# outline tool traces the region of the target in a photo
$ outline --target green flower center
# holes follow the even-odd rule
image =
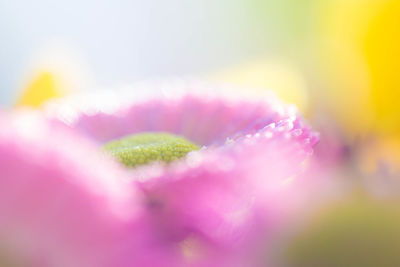
[[[142,133],[128,136],[115,140],[111,141],[104,146],[104,149],[119,160],[123,164],[128,167],[134,167],[154,162],[163,162],[168,163],[186,156],[187,153],[199,149],[200,147],[194,144],[183,137],[167,133]]]

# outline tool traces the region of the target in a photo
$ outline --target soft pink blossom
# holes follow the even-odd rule
[[[189,94],[171,99],[160,98],[120,107],[110,113],[101,111],[78,113],[70,120],[60,120],[63,116],[46,120],[33,115],[3,115],[0,120],[2,131],[0,135],[0,233],[3,238],[0,249],[4,247],[11,257],[34,266],[248,266],[260,235],[267,239],[279,225],[286,222],[292,210],[298,206],[309,181],[300,175],[318,138],[302,120],[293,108],[274,99],[254,101],[246,100],[228,100],[221,97],[205,97]],[[186,158],[168,166],[155,164],[132,170],[126,170],[101,152],[100,146],[109,140],[129,134],[150,131],[166,131],[181,135],[204,147],[199,151],[190,153]]]

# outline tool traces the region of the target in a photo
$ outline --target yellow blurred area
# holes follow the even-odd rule
[[[51,99],[63,97],[71,93],[86,90],[91,87],[91,75],[90,68],[87,64],[85,57],[78,47],[63,39],[50,39],[39,49],[33,53],[26,70],[28,76],[24,79],[26,82],[22,86],[21,92],[16,102],[17,107],[25,106],[34,107],[39,107],[46,101]]]
[[[43,71],[34,76],[32,80],[28,83],[22,94],[17,102],[17,107],[26,106],[35,107],[39,107],[43,103],[49,99],[61,97],[66,95],[66,91],[63,87],[62,83],[59,77],[53,73],[48,71]]]
[[[360,170],[365,174],[370,174],[380,172],[379,168],[385,168],[385,174],[391,174],[400,173],[400,141],[396,138],[379,138],[381,139],[368,140],[368,146],[364,146],[360,148],[357,152],[357,161],[359,162]]]
[[[317,93],[322,97],[316,101],[323,101],[327,108],[339,121],[351,135],[368,132],[372,132],[382,135],[400,135],[400,106],[398,102],[400,95],[400,77],[399,73],[400,65],[400,1],[396,0],[331,0],[317,2],[316,15],[317,19],[316,28],[317,65],[321,74],[320,79],[326,88]]]
[[[365,52],[368,66],[371,72],[371,76],[372,96],[376,112],[379,125],[385,130],[394,131],[398,134],[400,130],[400,105],[399,101],[400,97],[400,1],[389,1],[381,7],[380,12],[372,18],[363,44],[363,48]]]
[[[232,84],[245,87],[248,90],[261,93],[267,89],[274,91],[277,95],[287,102],[296,104],[301,111],[306,111],[308,99],[307,94],[307,84],[305,79],[301,72],[292,64],[279,60],[260,60],[258,61],[248,62],[242,65],[236,66],[223,70],[213,77],[215,80]]]

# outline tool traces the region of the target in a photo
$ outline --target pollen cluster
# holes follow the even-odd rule
[[[128,167],[134,167],[154,162],[163,162],[168,163],[183,157],[191,151],[198,150],[200,147],[192,143],[184,138],[183,137],[168,133],[142,133],[128,136],[115,140],[111,141],[104,146],[104,149],[119,160],[123,164]]]

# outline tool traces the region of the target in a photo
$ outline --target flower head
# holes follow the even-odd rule
[[[139,103],[119,106],[112,112],[100,111],[81,113],[62,105],[57,105],[66,115],[46,120],[26,116],[4,115],[1,120],[2,127],[7,129],[0,137],[1,164],[1,182],[0,212],[5,218],[0,225],[0,233],[8,237],[1,247],[12,249],[16,259],[23,254],[27,261],[37,263],[41,266],[128,266],[177,266],[189,264],[204,266],[227,264],[243,266],[251,253],[250,249],[255,246],[258,233],[268,236],[278,224],[282,223],[297,203],[296,198],[302,190],[292,190],[307,183],[298,176],[318,137],[303,122],[294,109],[272,98],[260,101],[240,100],[234,101],[219,97],[209,97],[188,94],[171,99],[152,99]],[[103,144],[122,137],[143,132],[167,132],[184,137],[202,148],[169,165],[154,163],[133,169],[126,169],[103,151]],[[34,133],[29,125],[36,125]],[[10,201],[16,203],[11,210]],[[34,243],[40,236],[42,241]],[[16,231],[9,231],[11,225]]]

